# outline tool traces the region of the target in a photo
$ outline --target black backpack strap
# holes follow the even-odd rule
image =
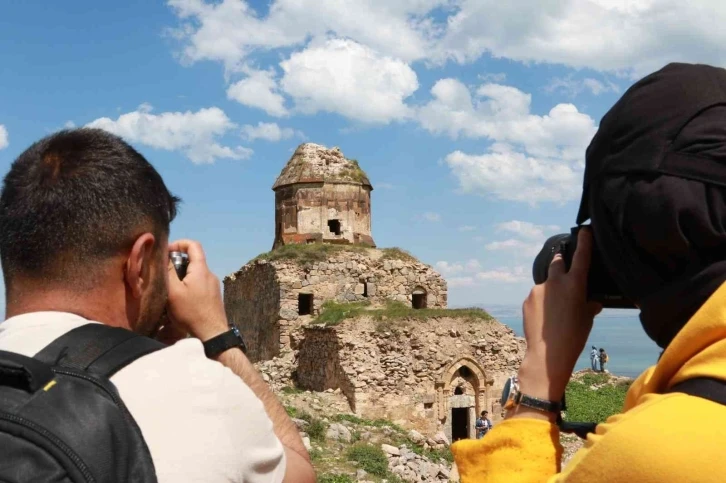
[[[726,381],[718,379],[705,377],[701,377],[686,380],[670,388],[667,392],[670,393],[678,392],[700,397],[726,406]]]
[[[43,349],[34,358],[49,365],[85,371],[108,378],[126,365],[143,356],[167,346],[163,343],[122,328],[112,327],[97,323],[89,323],[68,332],[55,340]]]

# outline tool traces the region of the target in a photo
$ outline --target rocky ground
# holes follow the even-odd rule
[[[449,448],[449,443],[443,433],[427,437],[413,430],[407,431],[392,422],[384,420],[366,420],[345,412],[337,412],[345,402],[341,394],[335,392],[321,393],[299,392],[289,389],[281,394],[281,398],[301,433],[310,453],[321,483],[374,482],[436,482],[459,481]]]
[[[459,481],[457,473],[446,437],[441,433],[431,436],[426,436],[414,430],[407,431],[392,421],[362,419],[348,412],[346,399],[338,390],[318,393],[293,389],[289,387],[277,388],[278,395],[297,425],[310,452],[321,483],[380,482],[434,482]],[[562,434],[560,440],[564,450],[562,463],[565,467],[576,451],[583,446],[585,441],[574,435]],[[593,391],[604,385],[619,384],[630,380],[623,377],[609,376],[606,381],[591,385]],[[587,375],[593,371],[581,371],[572,375],[574,381],[587,381]],[[269,362],[266,370],[273,372],[278,368]]]

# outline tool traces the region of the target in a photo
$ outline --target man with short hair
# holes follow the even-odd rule
[[[86,324],[104,324],[155,337],[172,345],[139,358],[110,377],[139,428],[149,449],[159,482],[315,482],[315,476],[309,458],[295,425],[239,347],[228,348],[207,358],[202,343],[229,331],[218,279],[209,271],[201,244],[187,239],[168,243],[169,230],[179,200],[168,191],[160,175],[144,157],[118,137],[100,130],[88,128],[62,131],[36,142],[16,159],[5,178],[0,197],[0,253],[6,289],[7,320],[0,325],[0,349],[32,357],[59,336]],[[186,277],[180,281],[168,259],[169,251],[185,251],[190,258]],[[162,318],[170,322],[159,328]]]
[[[480,418],[477,419],[476,423],[477,439],[481,438],[492,428],[492,424],[488,417],[488,411],[484,410],[480,413]]]
[[[590,353],[591,367],[593,371],[598,371],[599,357],[599,353],[596,347],[593,345]]]

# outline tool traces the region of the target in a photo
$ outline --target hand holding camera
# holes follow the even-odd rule
[[[203,341],[207,340],[228,330],[228,325],[224,307],[219,279],[209,270],[201,244],[191,240],[180,240],[170,244],[170,260],[168,274],[168,304],[167,311],[174,326],[179,330],[183,330]]]
[[[603,307],[598,303],[587,300],[586,288],[592,250],[592,236],[589,230],[580,230],[577,239],[577,247],[572,256],[571,264],[568,271],[563,254],[555,254],[549,266],[547,280],[534,287],[523,304],[524,333],[528,348],[521,366],[519,377],[522,391],[532,396],[555,401],[561,399],[578,357],[584,347],[592,327],[594,317]]]

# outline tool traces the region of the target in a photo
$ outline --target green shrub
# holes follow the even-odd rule
[[[326,261],[335,253],[343,251],[358,252],[363,252],[370,247],[363,245],[358,245],[354,244],[348,245],[333,245],[325,243],[312,243],[308,244],[294,244],[284,245],[274,250],[259,255],[251,261],[266,260],[270,261],[283,260],[294,261],[301,265],[309,264]]]
[[[599,386],[607,383],[610,379],[608,375],[603,373],[585,373],[580,377],[579,381],[586,385],[590,386],[594,385]]]
[[[348,475],[344,474],[323,474],[318,476],[317,481],[319,483],[354,483],[354,479]]]
[[[308,426],[305,429],[311,440],[320,442],[324,442],[326,437],[327,425],[323,421],[313,417]]]
[[[346,319],[354,318],[364,315],[370,316],[379,322],[376,327],[383,331],[392,330],[392,323],[397,320],[404,319],[411,319],[418,320],[436,317],[466,318],[487,321],[494,320],[486,311],[478,308],[456,309],[415,309],[399,301],[388,301],[384,307],[376,308],[369,308],[370,302],[337,303],[331,300],[323,304],[320,315],[315,319],[314,323],[323,324],[330,326],[336,325]]]
[[[305,392],[304,390],[294,387],[290,386],[286,386],[281,389],[281,393],[288,394],[301,394]]]
[[[629,385],[617,384],[606,384],[594,390],[589,387],[598,383],[599,379],[589,378],[587,382],[571,381],[568,385],[566,391],[566,402],[567,408],[565,420],[576,422],[602,422],[614,414],[621,412]],[[589,374],[587,376],[600,376]]]
[[[298,412],[297,408],[290,406],[285,406],[285,409],[289,417],[294,418],[296,418],[298,414]]]
[[[367,472],[375,476],[384,477],[388,475],[388,461],[386,455],[381,448],[371,445],[363,443],[359,443],[352,446],[348,451],[347,455],[349,460],[357,462],[359,466]]]
[[[322,460],[323,452],[318,448],[312,448],[309,452],[310,458],[312,462],[318,462]]]

